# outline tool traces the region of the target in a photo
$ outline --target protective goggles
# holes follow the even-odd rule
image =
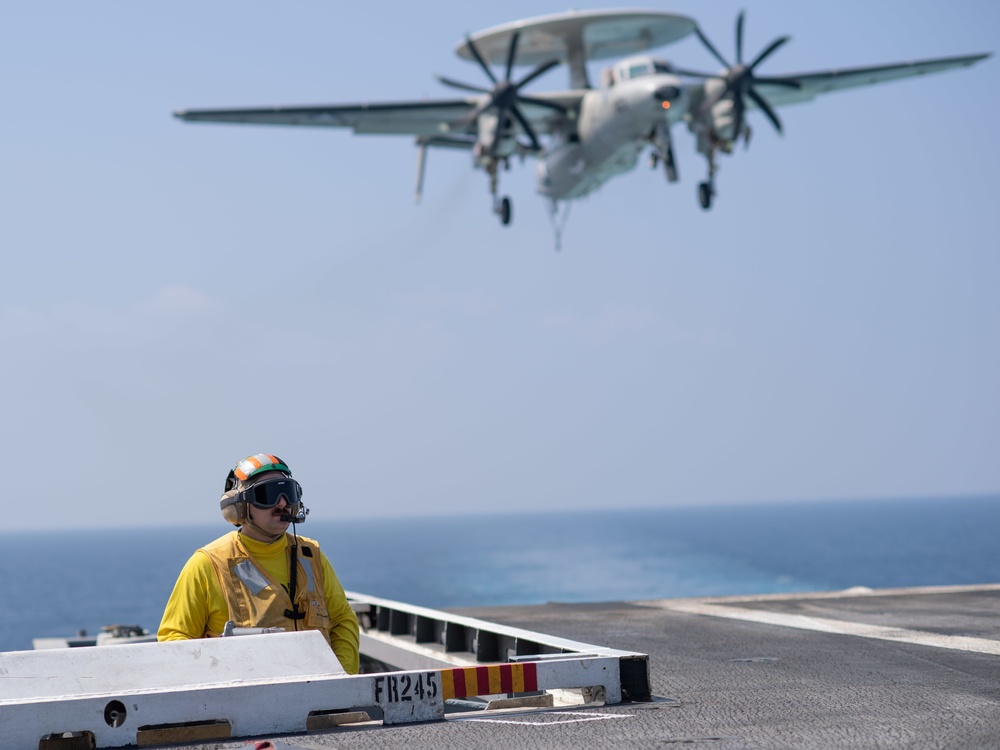
[[[293,479],[281,477],[258,483],[239,493],[237,501],[247,502],[260,509],[273,509],[283,498],[289,509],[299,505],[302,495],[302,489],[298,482]]]

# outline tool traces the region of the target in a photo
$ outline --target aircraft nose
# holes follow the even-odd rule
[[[653,93],[654,100],[663,101],[670,101],[680,96],[680,90],[678,87],[671,85],[665,85],[656,89]]]

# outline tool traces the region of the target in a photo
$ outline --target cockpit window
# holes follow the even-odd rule
[[[623,61],[614,67],[605,69],[602,73],[602,87],[609,87],[627,81],[656,74],[673,73],[673,66],[667,62],[648,57],[638,57]]]
[[[646,62],[630,65],[628,71],[628,78],[632,79],[647,75],[648,75],[652,72],[650,64]]]

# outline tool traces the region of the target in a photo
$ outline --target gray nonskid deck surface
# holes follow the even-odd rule
[[[717,748],[999,748],[1000,741],[1000,586],[769,597],[461,609],[460,614],[545,633],[650,654],[655,702],[517,714],[499,713],[418,725],[342,728],[334,732],[272,738],[289,746],[305,748],[387,748],[476,747],[493,748],[668,747],[674,745]],[[173,747],[215,749],[245,747],[249,740]],[[927,633],[941,637],[933,647],[918,641]],[[733,619],[761,613],[775,622]],[[854,630],[871,636],[822,631],[826,627]]]

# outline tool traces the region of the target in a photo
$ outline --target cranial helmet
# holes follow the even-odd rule
[[[277,480],[280,492],[257,492],[261,500],[273,507],[277,502],[276,497],[284,496],[291,515],[296,517],[296,522],[302,522],[307,511],[301,504],[302,488],[293,478],[289,467],[279,457],[269,454],[256,454],[239,461],[227,476],[224,491],[220,503],[223,516],[226,521],[238,527],[249,521],[248,504],[253,504],[259,507],[268,507],[255,501],[255,494],[249,491],[256,485],[252,478],[268,472],[278,472],[289,481]],[[259,489],[273,489],[274,480],[268,480],[260,485]]]

